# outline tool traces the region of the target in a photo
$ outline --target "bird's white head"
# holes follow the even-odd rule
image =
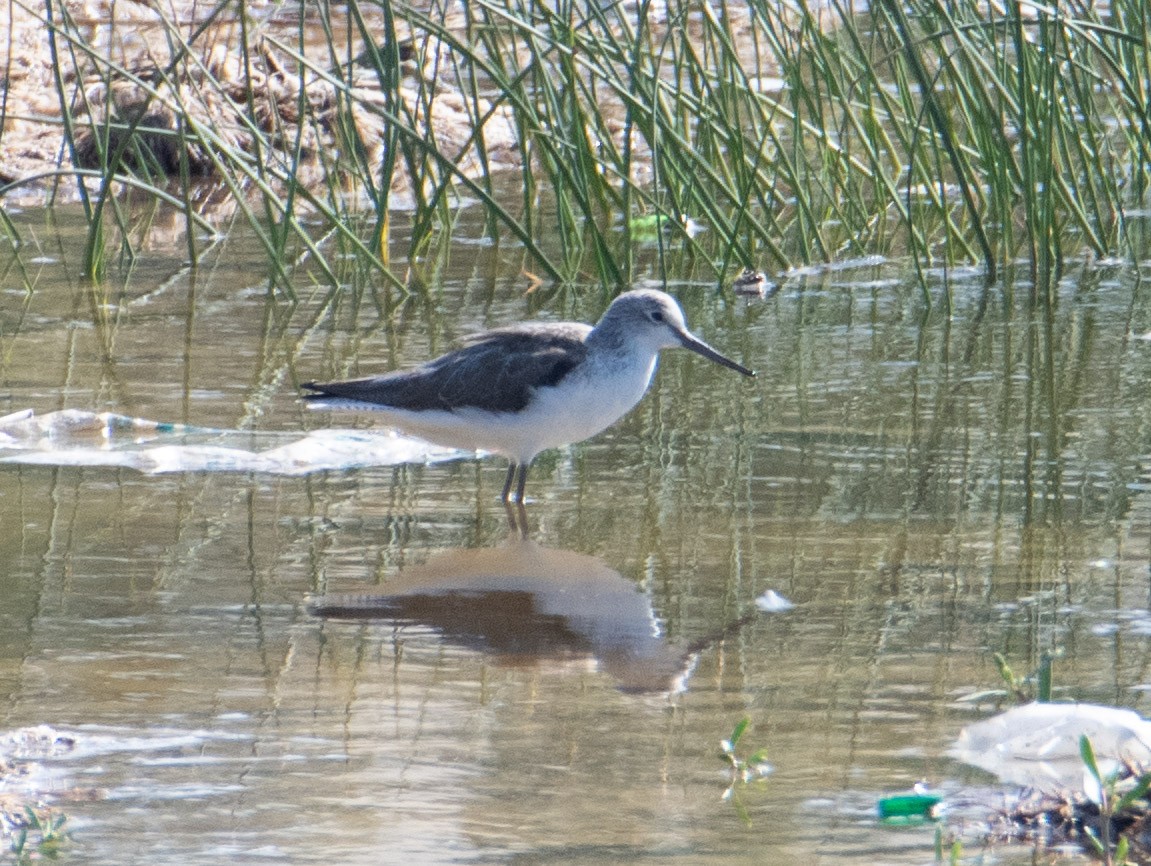
[[[673,297],[659,290],[634,290],[622,294],[615,299],[596,326],[589,340],[620,345],[630,344],[631,347],[656,353],[661,349],[679,347],[687,348],[715,362],[748,376],[753,376],[754,372],[724,356],[688,331],[682,308]]]

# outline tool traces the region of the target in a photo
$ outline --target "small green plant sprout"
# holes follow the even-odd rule
[[[1035,701],[1043,703],[1050,702],[1052,691],[1052,674],[1053,662],[1061,654],[1058,652],[1043,652],[1036,670],[1028,675],[1017,675],[1003,654],[995,653],[993,657],[1001,679],[1006,688],[982,690],[967,695],[960,699],[967,702],[978,702],[1008,698],[1019,704],[1025,704]]]
[[[24,824],[14,835],[10,848],[18,864],[29,864],[42,859],[56,859],[62,848],[70,839],[69,834],[63,829],[68,817],[62,813],[54,813],[49,809],[37,811],[30,806],[24,806]]]
[[[762,779],[773,771],[773,767],[767,761],[767,748],[760,748],[745,758],[741,758],[738,753],[739,743],[751,722],[750,717],[743,717],[735,726],[729,738],[721,741],[722,758],[728,763],[731,774],[731,781],[722,798],[726,800],[731,798],[737,785],[743,784]]]
[[[1126,863],[1129,843],[1127,837],[1121,837],[1112,850],[1113,820],[1137,802],[1145,799],[1151,784],[1151,773],[1143,773],[1136,776],[1125,773],[1122,765],[1105,774],[1098,764],[1093,746],[1086,735],[1082,735],[1079,740],[1080,754],[1088,776],[1088,796],[1098,805],[1099,819],[1097,828],[1086,827],[1085,833],[1095,852],[1106,866],[1119,866]]]
[[[949,866],[959,866],[962,860],[962,842],[958,839],[952,839],[949,847],[946,843],[943,826],[937,826],[935,833],[935,855],[934,864],[949,864]]]
[[[1039,665],[1033,673],[1022,677],[1015,674],[1002,654],[996,653],[994,658],[1000,674],[1011,695],[1020,703],[1027,703],[1033,700],[1042,703],[1051,702],[1052,678],[1052,665],[1058,653],[1043,652],[1040,657]]]
[[[1021,703],[1029,702],[1030,698],[1027,688],[1027,678],[1016,674],[1007,661],[1006,657],[998,652],[993,655],[1001,679],[1006,687],[1006,693]]]

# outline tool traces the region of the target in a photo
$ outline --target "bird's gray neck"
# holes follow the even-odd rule
[[[609,335],[593,341],[590,336],[587,342],[589,351],[585,370],[591,377],[624,375],[628,377],[639,376],[644,380],[644,389],[650,381],[657,362],[658,352],[650,351],[630,340]]]
[[[635,345],[633,341],[628,339],[629,335],[622,329],[609,327],[595,327],[588,335],[585,342],[588,349],[598,354],[629,355],[635,352]]]

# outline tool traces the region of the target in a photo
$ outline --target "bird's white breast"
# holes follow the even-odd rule
[[[388,423],[406,432],[443,446],[502,454],[517,463],[529,463],[540,451],[588,439],[617,421],[637,404],[646,391],[656,367],[657,353],[653,352],[603,355],[591,354],[556,385],[537,388],[527,406],[519,412],[496,412],[470,407],[447,410],[406,410],[382,405],[349,401],[345,407],[375,411]],[[339,405],[332,401],[324,401],[328,406]]]
[[[522,436],[517,437],[513,431],[508,431],[508,442],[519,438],[517,460],[526,461],[540,451],[589,438],[615,423],[635,406],[647,390],[656,366],[657,356],[653,353],[646,356],[602,359],[593,356],[554,387],[539,388],[523,413]]]

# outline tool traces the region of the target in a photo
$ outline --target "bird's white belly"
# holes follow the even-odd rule
[[[519,426],[524,435],[517,437],[509,430],[509,441],[518,438],[519,460],[526,461],[540,451],[589,438],[609,427],[634,408],[646,391],[654,369],[654,359],[645,368],[617,369],[601,372],[591,369],[584,375],[565,380],[559,387],[539,389],[533,401],[523,412],[524,419]]]
[[[529,463],[540,451],[585,439],[598,433],[618,420],[637,404],[645,392],[655,368],[655,356],[647,363],[618,364],[610,367],[591,366],[566,377],[559,386],[539,388],[529,405],[519,412],[494,412],[473,408],[413,411],[361,404],[353,408],[375,408],[385,421],[405,432],[443,446],[499,453],[518,463]]]

